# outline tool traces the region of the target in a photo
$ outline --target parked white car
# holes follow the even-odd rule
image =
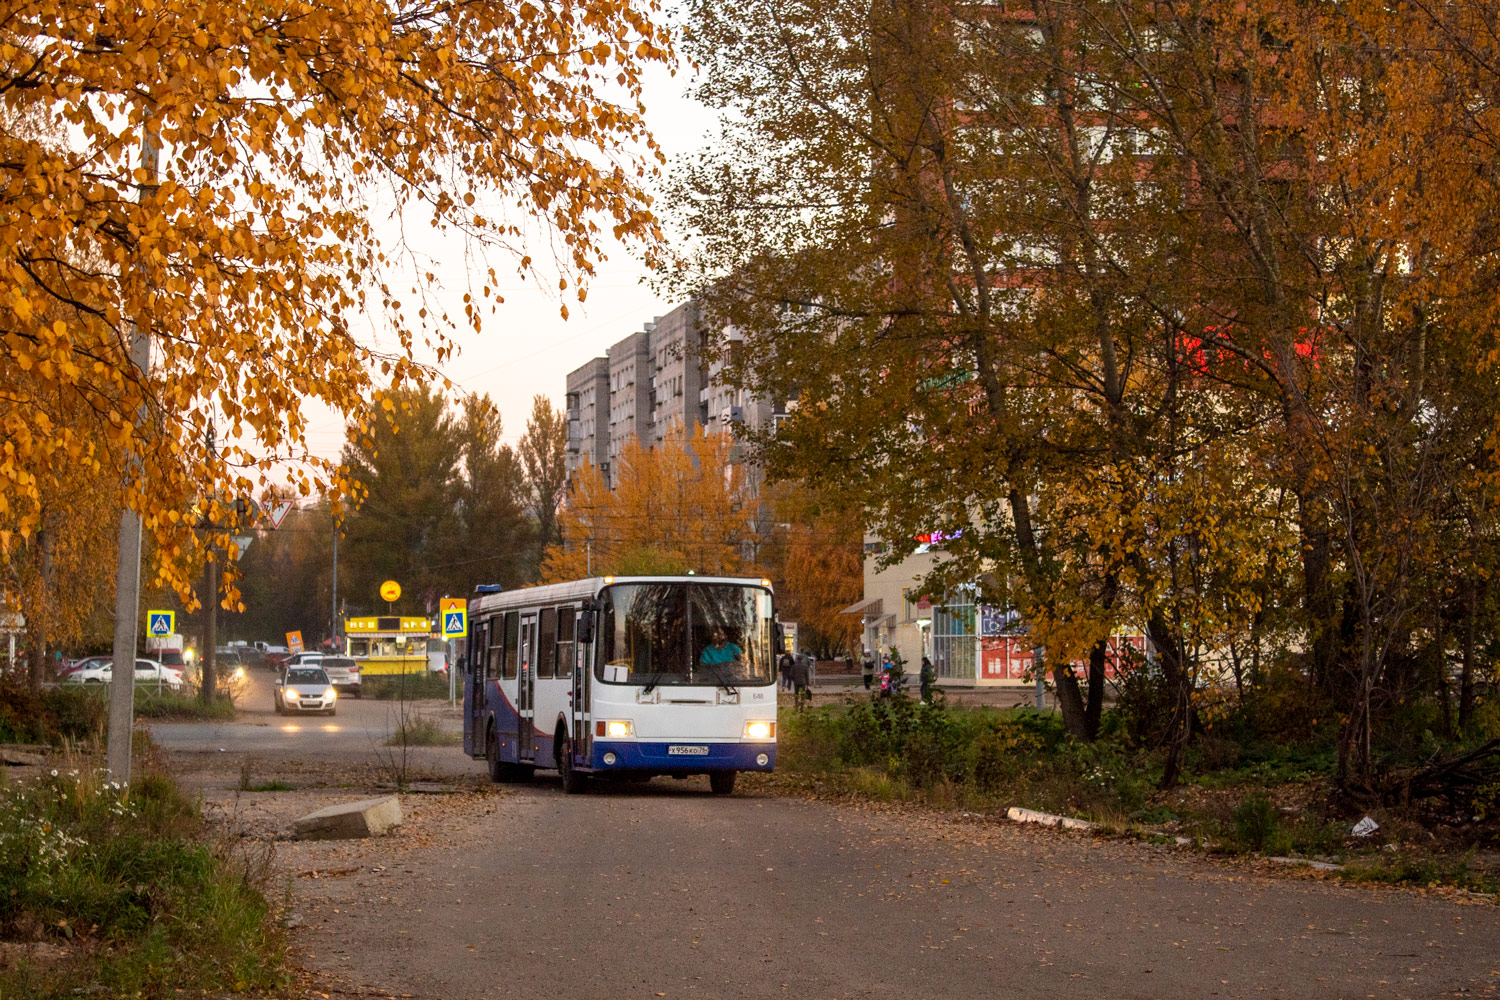
[[[317,663],[327,673],[331,684],[342,694],[352,694],[356,698],[361,697],[362,683],[359,664],[354,658],[329,655],[324,655]]]
[[[153,660],[135,659],[135,680],[138,685],[156,685],[176,693],[182,691],[182,673]],[[112,680],[113,661],[96,660],[67,675],[63,680],[67,683],[96,684],[109,684]]]

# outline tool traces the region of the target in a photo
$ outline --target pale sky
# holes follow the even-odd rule
[[[662,300],[645,281],[648,273],[635,250],[610,242],[609,259],[600,264],[583,303],[571,292],[539,289],[532,280],[520,281],[510,263],[497,256],[492,261],[501,277],[501,291],[506,300],[493,315],[484,315],[480,335],[461,328],[456,337],[460,354],[443,367],[449,378],[470,392],[489,394],[501,411],[506,441],[513,444],[523,434],[533,395],[545,392],[559,408],[563,405],[566,374],[679,303]],[[646,74],[644,96],[648,126],[670,160],[701,148],[714,128],[714,112],[686,96],[691,68],[680,69],[674,78],[665,68],[654,67]],[[451,315],[463,318],[462,297],[467,287],[465,246],[453,239],[451,245],[424,243],[419,249],[432,256],[446,287],[441,302]],[[336,458],[344,442],[343,420],[319,404],[310,404],[309,445],[316,454]],[[567,304],[571,318],[562,320],[558,305]],[[601,220],[607,236],[608,220]]]

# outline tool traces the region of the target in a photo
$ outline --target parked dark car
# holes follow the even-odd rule
[[[248,646],[235,647],[240,663],[248,669],[258,669],[266,666],[265,655],[261,650]]]

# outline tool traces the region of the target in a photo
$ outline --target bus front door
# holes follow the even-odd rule
[[[533,725],[534,711],[535,653],[538,637],[537,617],[535,613],[521,615],[520,623],[520,664],[516,707],[519,719],[517,739],[518,761],[525,763],[533,763],[535,756]]]

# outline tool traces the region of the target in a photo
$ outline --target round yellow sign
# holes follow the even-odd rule
[[[395,580],[388,580],[382,583],[379,593],[382,599],[388,602],[393,602],[399,598],[401,593],[400,585]]]

